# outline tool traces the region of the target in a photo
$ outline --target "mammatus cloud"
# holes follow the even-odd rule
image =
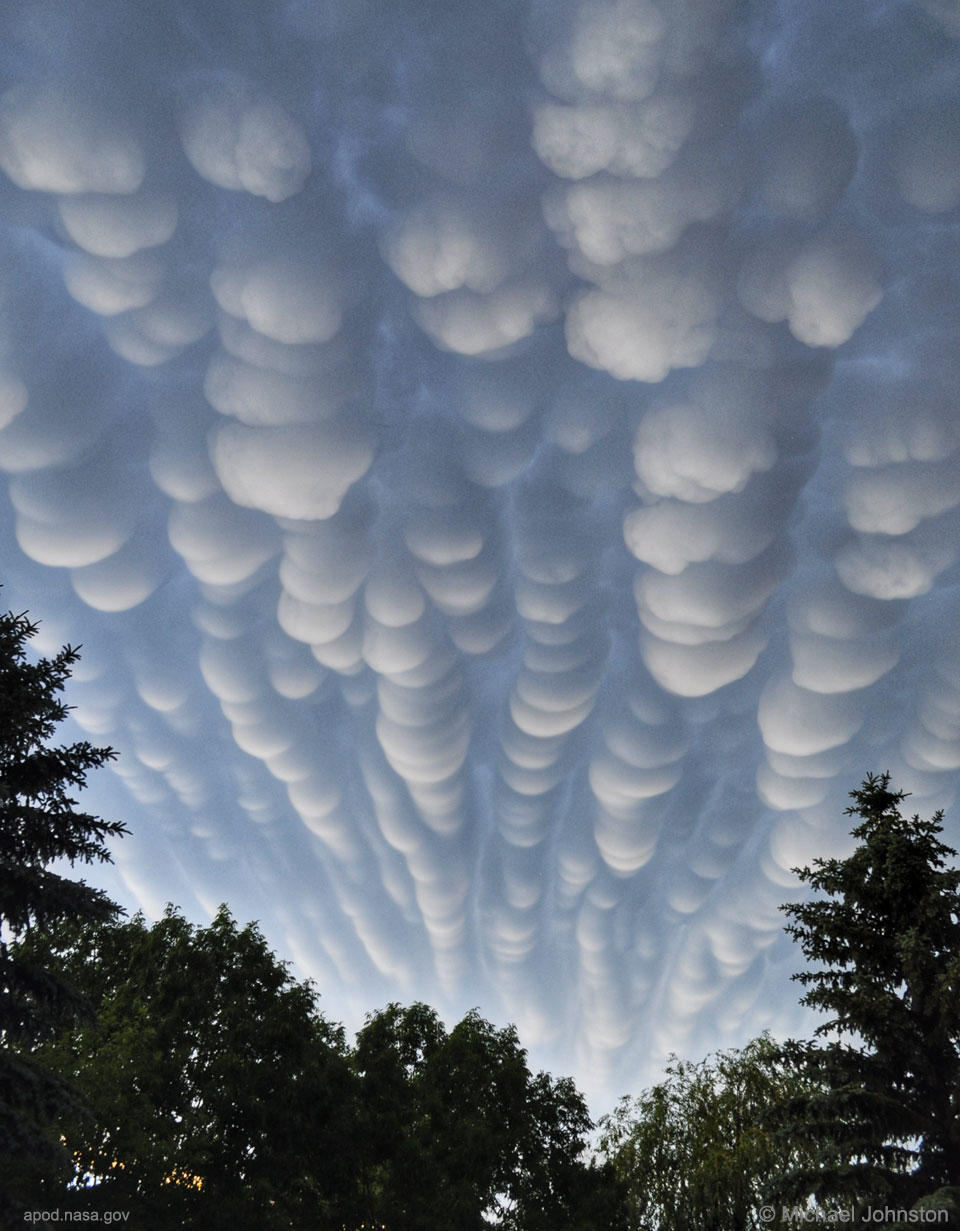
[[[188,89],[188,98],[181,106],[179,129],[184,153],[197,174],[218,187],[250,193],[274,203],[283,201],[301,191],[311,169],[310,147],[303,129],[278,102],[259,92],[254,85],[238,76],[226,73],[210,84],[198,84]]]
[[[118,5],[50,1],[45,22],[21,2],[0,17],[8,85],[0,97],[0,453],[5,600],[43,617],[43,648],[85,643],[71,698],[81,728],[122,752],[103,809],[126,815],[135,835],[118,849],[114,892],[154,913],[170,898],[201,916],[226,898],[240,915],[262,918],[272,945],[318,979],[328,1012],[351,1021],[383,999],[420,997],[514,1021],[543,1062],[574,1071],[598,1099],[637,1085],[667,1051],[704,1052],[766,1028],[805,1030],[785,975],[795,966],[777,907],[797,890],[791,867],[845,846],[844,795],[868,769],[889,768],[921,812],[953,802],[960,759],[960,693],[955,626],[960,532],[957,329],[960,102],[951,72],[959,30],[947,4],[904,0],[872,15],[822,2],[761,15],[731,0],[602,0],[475,6],[445,13],[361,4],[248,6],[242,15],[147,5],[134,25]]]

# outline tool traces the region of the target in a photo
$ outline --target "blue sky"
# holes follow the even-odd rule
[[[536,1062],[573,1074],[598,1105],[650,1078],[670,1050],[696,1056],[764,1030],[806,1031],[778,905],[798,893],[793,865],[847,849],[846,793],[871,769],[890,769],[920,812],[953,805],[960,759],[960,476],[959,353],[960,23],[949,0],[751,4],[727,0],[205,4],[8,0],[0,14],[0,575],[5,603],[42,619],[41,650],[83,642],[71,729],[121,753],[90,787],[88,805],[131,826],[101,880],[125,906],[155,915],[171,900],[202,921],[225,899],[240,919],[259,918],[274,949],[316,980],[327,1014],[352,1026],[386,1000],[427,999],[451,1019],[471,1007],[517,1025]]]

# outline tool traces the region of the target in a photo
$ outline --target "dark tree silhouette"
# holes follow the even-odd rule
[[[50,743],[68,710],[60,695],[78,657],[78,649],[67,646],[52,658],[30,661],[26,646],[38,629],[25,615],[0,614],[0,1192],[12,1193],[15,1180],[60,1153],[51,1127],[59,1112],[74,1099],[68,1086],[37,1063],[32,1054],[35,1047],[72,1023],[88,1009],[85,1000],[61,974],[19,950],[13,942],[36,929],[42,930],[66,921],[93,922],[115,919],[120,910],[103,892],[52,870],[50,865],[110,861],[106,841],[127,832],[123,823],[103,821],[77,809],[73,793],[83,788],[87,772],[113,758],[113,750],[80,742],[64,747]]]
[[[778,1132],[783,1104],[804,1092],[807,1084],[781,1057],[780,1046],[766,1033],[739,1048],[721,1052],[699,1063],[672,1058],[664,1079],[635,1098],[623,1098],[614,1112],[601,1120],[601,1155],[611,1161],[628,1194],[627,1231],[656,1227],[660,1231],[685,1231],[693,1227],[711,1231],[759,1231],[792,1225],[776,1205],[772,1218],[768,1209],[770,1178],[795,1166],[802,1158],[802,1145]]]
[[[623,1225],[624,1206],[619,1184],[610,1165],[591,1165],[586,1157],[586,1135],[592,1126],[585,1102],[571,1080],[531,1073],[514,1027],[498,1029],[472,1010],[448,1033],[434,1010],[422,1003],[403,1008],[395,1004],[370,1017],[358,1037],[352,1060],[358,1074],[362,1145],[363,1225],[399,1231],[482,1231],[493,1222],[507,1231],[591,1231],[598,1227]]]
[[[78,1189],[61,1191],[55,1204],[85,1211],[132,1209],[143,1231],[172,1231],[190,1227],[226,1231],[255,1226],[261,1231],[306,1227],[322,1230],[352,1226],[354,1101],[343,1031],[320,1016],[311,984],[294,980],[253,923],[240,929],[223,906],[208,927],[195,927],[171,907],[152,927],[138,914],[125,923],[63,928],[37,937],[33,945],[89,993],[97,1012],[97,1022],[75,1028],[44,1048],[44,1058],[83,1091],[92,1115],[64,1119],[61,1128],[71,1150]]]
[[[942,813],[927,820],[901,815],[904,792],[891,790],[889,774],[870,774],[855,792],[846,814],[861,818],[852,834],[859,844],[847,859],[819,859],[795,871],[819,896],[783,907],[792,920],[787,928],[813,966],[793,976],[807,989],[802,1002],[829,1015],[816,1031],[819,1043],[793,1045],[788,1050],[819,1092],[795,1105],[785,1129],[817,1146],[813,1164],[792,1173],[784,1191],[821,1200],[870,1201],[905,1206],[943,1187],[960,1185],[960,871],[948,865],[957,853],[940,841]]]

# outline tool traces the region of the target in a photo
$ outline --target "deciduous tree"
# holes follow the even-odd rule
[[[365,1205],[363,1223],[399,1231],[481,1231],[491,1224],[522,1231],[577,1231],[616,1224],[621,1214],[619,1191],[611,1169],[591,1166],[586,1157],[586,1135],[592,1126],[584,1100],[571,1081],[530,1072],[514,1027],[497,1029],[475,1012],[468,1013],[448,1034],[434,1011],[424,1004],[404,1008],[394,1005],[370,1017],[358,1036],[353,1062],[360,1079]]]
[[[139,914],[124,924],[60,929],[33,942],[44,958],[87,991],[97,1011],[98,1022],[76,1028],[45,1048],[44,1059],[84,1091],[94,1116],[64,1120],[61,1127],[75,1164],[75,1191],[62,1193],[60,1204],[74,1203],[86,1209],[133,1209],[144,1231],[192,1227],[210,1229],[340,1228],[352,1222],[356,1111],[343,1031],[320,1016],[311,984],[295,981],[254,924],[240,929],[223,906],[209,927],[195,927],[171,907],[152,927]]]
[[[601,1121],[601,1155],[611,1162],[629,1194],[629,1231],[688,1231],[746,1231],[779,1226],[779,1207],[775,1219],[761,1220],[758,1212],[767,1204],[770,1177],[797,1164],[797,1147],[777,1132],[781,1104],[799,1093],[802,1080],[781,1061],[779,1046],[765,1034],[740,1049],[721,1052],[712,1058],[696,1063],[673,1058],[666,1071],[666,1079],[634,1098],[623,1098],[614,1113]]]

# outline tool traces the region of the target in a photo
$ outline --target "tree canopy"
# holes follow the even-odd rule
[[[889,774],[867,776],[846,812],[860,820],[851,833],[857,845],[847,858],[820,859],[795,871],[814,896],[783,908],[791,919],[787,929],[811,964],[793,977],[806,989],[801,1002],[826,1014],[811,1040],[776,1044],[768,1035],[699,1063],[672,1058],[664,1080],[635,1099],[625,1099],[602,1123],[601,1154],[611,1160],[629,1195],[628,1227],[636,1231],[678,1231],[685,1227],[738,1231],[812,1218],[846,1221],[868,1218],[867,1209],[949,1210],[956,1225],[960,1208],[960,876],[953,849],[941,842],[942,814],[927,820],[901,812],[905,793],[891,789]],[[761,1203],[767,1205],[766,1221],[758,1222]]]
[[[870,774],[852,795],[853,853],[794,870],[814,896],[782,907],[809,966],[794,976],[805,989],[800,1002],[825,1014],[811,1041],[776,1044],[768,1035],[699,1063],[672,1058],[664,1080],[604,1117],[597,1159],[586,1148],[592,1119],[573,1081],[531,1071],[514,1027],[496,1028],[474,1009],[450,1030],[427,1004],[391,1005],[368,1017],[353,1046],[320,1012],[312,984],[295,980],[254,923],[240,928],[224,905],[207,928],[193,925],[172,907],[152,926],[139,915],[124,923],[106,894],[51,868],[109,860],[108,840],[127,830],[78,810],[74,794],[114,752],[82,742],[60,747],[51,742],[68,709],[60,697],[79,652],[68,645],[52,658],[32,661],[26,649],[37,628],[24,615],[0,615],[0,1215],[34,1205],[135,1211],[143,1231],[200,1227],[215,1231],[345,1231],[371,1226],[397,1231],[589,1231],[618,1225],[633,1231],[751,1231],[795,1221],[797,1209],[864,1214],[868,1205],[960,1209],[960,878],[955,851],[941,841],[943,817],[905,816],[888,774]]]
[[[941,841],[942,812],[927,820],[902,815],[904,792],[891,790],[889,774],[870,774],[855,792],[846,814],[861,818],[851,834],[859,843],[847,859],[822,859],[795,871],[819,896],[783,907],[792,921],[787,928],[813,966],[793,976],[807,989],[801,1002],[828,1014],[815,1031],[818,1043],[791,1045],[793,1061],[811,1079],[815,1092],[794,1106],[788,1129],[817,1147],[813,1162],[787,1176],[786,1191],[815,1197],[875,1200],[881,1196],[904,1206],[941,1187],[960,1185],[960,869],[948,866],[957,853]]]
[[[497,1029],[473,1010],[448,1033],[433,1010],[420,1003],[404,1009],[395,1004],[370,1017],[358,1036],[352,1063],[360,1079],[361,1137],[366,1151],[364,1221],[402,1231],[484,1228],[491,1217],[498,1225],[523,1231],[602,1226],[620,1214],[619,1191],[611,1169],[588,1164],[585,1138],[592,1126],[585,1102],[570,1079],[555,1079],[545,1073],[531,1074],[514,1026]]]
[[[110,861],[107,840],[127,832],[123,823],[103,821],[78,809],[73,794],[83,788],[88,771],[112,759],[113,750],[80,742],[61,747],[50,742],[69,710],[60,695],[78,657],[78,648],[67,646],[50,659],[30,660],[27,647],[38,628],[25,615],[0,614],[0,1208],[13,1183],[12,1176],[63,1157],[49,1127],[75,1096],[67,1084],[37,1063],[32,1049],[81,1017],[90,1008],[84,996],[67,978],[13,942],[37,929],[42,931],[67,921],[97,923],[115,918],[120,910],[103,892],[50,869],[60,860],[70,865]]]
[[[779,1045],[766,1033],[741,1048],[724,1051],[698,1063],[672,1057],[664,1080],[634,1098],[624,1097],[614,1112],[601,1120],[601,1151],[612,1163],[627,1190],[629,1205],[628,1227],[634,1231],[654,1227],[661,1231],[683,1231],[693,1227],[708,1231],[749,1231],[782,1225],[778,1219],[762,1219],[759,1212],[768,1201],[771,1177],[796,1165],[802,1147],[778,1132],[780,1110],[785,1101],[798,1096],[804,1088],[803,1079],[782,1061]]]
[[[62,928],[32,942],[46,960],[88,991],[98,1018],[69,1032],[43,1049],[43,1059],[84,1091],[92,1116],[64,1120],[60,1126],[74,1161],[74,1201],[86,1208],[134,1208],[143,1228],[256,1226],[264,1229],[304,1225],[340,1227],[350,1214],[350,1158],[354,1145],[352,1086],[343,1032],[319,1015],[312,986],[294,980],[253,924],[240,929],[224,907],[208,927],[196,927],[170,907],[152,927],[139,915],[122,924]]]
[[[27,941],[32,953],[87,990],[98,1017],[42,1047],[43,1060],[84,1092],[92,1115],[62,1118],[60,1126],[75,1164],[72,1190],[53,1176],[38,1187],[45,1200],[90,1209],[134,1208],[145,1231],[179,1228],[344,1228],[386,1226],[395,1231],[483,1230],[486,1216],[515,1231],[583,1231],[617,1221],[620,1192],[611,1168],[591,1165],[584,1145],[592,1125],[583,1099],[571,1081],[530,1072],[513,1026],[498,1029],[472,1011],[448,1031],[434,1010],[423,1004],[389,1006],[369,1017],[351,1050],[342,1031],[320,1015],[312,986],[294,981],[253,924],[240,929],[223,907],[209,927],[196,927],[171,908],[151,927],[138,915],[127,923],[60,927]]]

